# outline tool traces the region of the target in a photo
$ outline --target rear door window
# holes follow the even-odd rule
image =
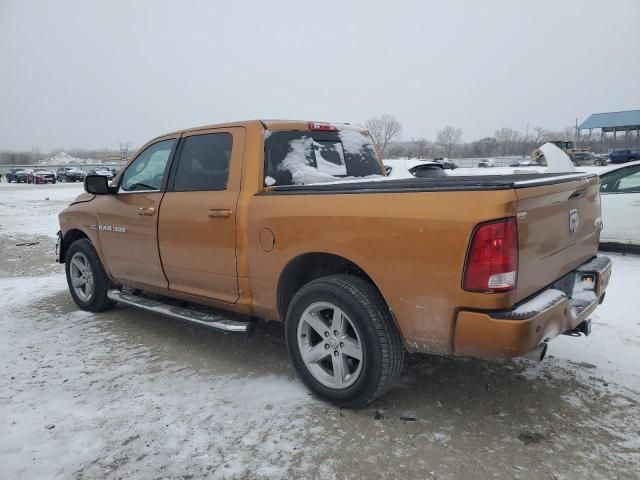
[[[356,131],[344,130],[339,132],[283,131],[270,132],[265,142],[265,184],[278,186],[287,185],[298,185],[314,183],[324,183],[343,179],[370,178],[384,175],[373,145],[369,137]]]
[[[191,191],[226,190],[229,172],[229,167],[233,143],[232,134],[225,132],[192,136],[185,138],[176,171],[173,187],[173,191]]]

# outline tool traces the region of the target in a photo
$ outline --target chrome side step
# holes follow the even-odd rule
[[[111,300],[144,310],[180,320],[218,330],[233,332],[247,332],[252,328],[253,324],[249,322],[243,322],[230,319],[214,313],[206,313],[191,309],[177,306],[114,289],[108,291],[107,295]]]

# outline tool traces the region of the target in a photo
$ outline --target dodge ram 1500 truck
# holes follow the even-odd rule
[[[549,340],[564,332],[576,336],[590,333],[589,316],[604,297],[612,266],[608,258],[597,254],[601,226],[598,177],[590,174],[525,174],[521,175],[388,179],[367,132],[349,125],[312,122],[255,120],[183,130],[159,137],[146,144],[109,185],[105,176],[86,176],[84,193],[60,214],[58,261],[65,264],[70,294],[81,309],[97,312],[113,307],[117,302],[219,330],[246,332],[255,317],[284,321],[287,348],[294,367],[305,384],[319,396],[343,407],[364,406],[386,392],[400,375],[407,352],[476,357],[543,357]]]

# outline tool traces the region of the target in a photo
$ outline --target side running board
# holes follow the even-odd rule
[[[111,300],[144,310],[191,323],[218,330],[232,332],[247,332],[252,328],[253,324],[249,322],[243,322],[227,318],[215,313],[206,313],[187,308],[176,306],[156,300],[151,299],[114,289],[108,291],[107,295]]]

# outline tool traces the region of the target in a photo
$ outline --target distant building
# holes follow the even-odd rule
[[[605,139],[607,133],[613,133],[611,149],[615,149],[617,136],[618,132],[624,132],[628,140],[635,130],[636,143],[636,149],[640,144],[640,110],[628,110],[630,111],[609,112],[592,114],[583,122],[578,127],[579,132],[587,131],[590,138],[593,130],[600,130],[601,136]]]

